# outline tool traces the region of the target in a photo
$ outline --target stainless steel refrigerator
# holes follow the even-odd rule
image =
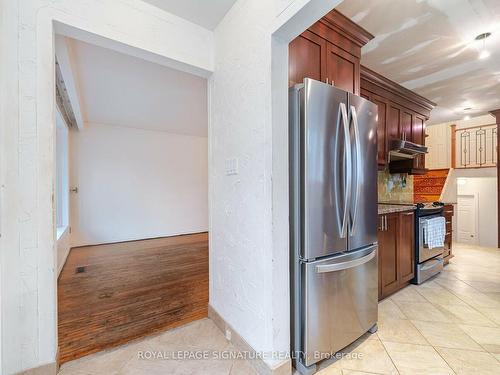
[[[301,373],[315,373],[317,362],[347,346],[368,331],[376,331],[378,294],[377,235],[377,106],[369,101],[328,84],[306,78],[303,83],[291,88],[289,93],[290,143],[290,194],[291,294],[292,352],[295,358],[295,366]]]

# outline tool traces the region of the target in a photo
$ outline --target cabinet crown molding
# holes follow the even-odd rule
[[[334,9],[324,16],[320,21],[325,23],[329,27],[333,29],[342,35],[343,35],[349,39],[361,48],[372,39],[375,37],[373,35],[352,21],[341,13]]]
[[[500,123],[500,109],[494,109],[496,110],[492,110],[488,112],[495,117],[496,117],[497,120],[495,121],[498,123]]]
[[[366,67],[366,66],[361,65],[360,74],[361,72],[361,79],[372,83],[383,88],[388,91],[403,98],[416,104],[430,111],[437,105],[433,102],[424,97],[419,95],[414,92],[383,76]]]

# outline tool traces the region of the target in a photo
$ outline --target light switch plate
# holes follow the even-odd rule
[[[229,176],[230,175],[237,175],[239,171],[238,168],[238,158],[229,158],[225,160],[225,174]]]

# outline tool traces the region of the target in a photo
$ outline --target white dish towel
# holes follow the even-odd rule
[[[427,236],[426,241],[429,249],[440,247],[444,247],[444,242],[446,230],[445,217],[435,217],[437,218],[428,219],[426,222],[426,232]]]

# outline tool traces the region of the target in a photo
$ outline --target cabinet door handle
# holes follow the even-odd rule
[[[384,215],[385,230],[386,232],[388,228],[387,223],[387,215]]]
[[[448,213],[453,214],[453,211],[449,210],[451,211],[445,211],[445,213]]]
[[[405,216],[409,216],[413,215],[413,212],[410,212],[402,214]]]

